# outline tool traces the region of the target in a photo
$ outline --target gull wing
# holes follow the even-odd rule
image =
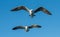
[[[28,28],[30,29],[34,27],[30,26]]]
[[[42,7],[37,8],[34,12],[35,13],[39,11],[43,11],[45,13],[49,15],[52,15],[48,10]]]
[[[12,30],[23,29],[25,29],[25,27],[21,26],[17,26],[12,29]]]
[[[11,10],[12,11],[24,10],[28,11],[29,9],[28,8],[24,6],[19,6],[21,7],[17,7]]]
[[[37,25],[33,25],[30,27],[35,28],[41,28],[41,26]]]

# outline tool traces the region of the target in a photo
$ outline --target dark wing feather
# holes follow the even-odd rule
[[[23,29],[25,28],[22,26],[17,26],[12,29],[12,30]]]
[[[24,6],[19,6],[21,7],[17,7],[11,10],[12,11],[24,10],[28,11],[28,8]]]
[[[35,12],[35,13],[39,11],[43,11],[45,13],[49,15],[52,15],[48,10],[42,7],[37,8],[34,12]]]
[[[41,28],[41,26],[37,25],[32,25],[33,28]]]
[[[34,27],[31,26],[28,27],[29,29]]]

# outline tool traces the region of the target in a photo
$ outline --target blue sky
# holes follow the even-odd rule
[[[0,37],[60,37],[60,0],[0,0]],[[10,11],[11,9],[19,6],[23,6],[21,5],[28,7],[30,9],[35,9],[42,6],[43,7],[49,10],[52,14],[50,17],[49,15],[42,13],[44,12],[39,12],[34,15],[37,15],[33,18],[30,18],[29,13],[25,11],[21,10],[21,11],[14,12]],[[13,31],[12,29],[13,27],[22,25],[23,26],[28,25],[28,26],[32,24],[37,24],[42,26],[42,28],[38,29],[32,29],[28,32],[26,32],[23,30],[19,30]]]

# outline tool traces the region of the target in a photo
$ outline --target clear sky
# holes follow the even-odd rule
[[[60,0],[0,0],[0,37],[60,37]],[[28,7],[29,9],[33,9],[33,10],[37,8],[42,6],[43,7],[49,10],[52,14],[50,17],[49,15],[42,13],[44,12],[39,12],[34,15],[37,15],[33,18],[30,17],[28,12],[27,12],[23,10],[15,12],[9,11],[12,9],[19,6],[23,6],[21,5]],[[36,28],[35,30],[35,28],[30,30],[29,32],[25,32],[24,30],[15,30],[17,31],[12,30],[13,27],[22,25],[23,26],[28,25],[28,26],[32,24],[37,24],[42,26],[42,28],[38,29]]]

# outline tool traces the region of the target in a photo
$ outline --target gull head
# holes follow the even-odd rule
[[[30,11],[31,13],[33,9],[31,9]]]

